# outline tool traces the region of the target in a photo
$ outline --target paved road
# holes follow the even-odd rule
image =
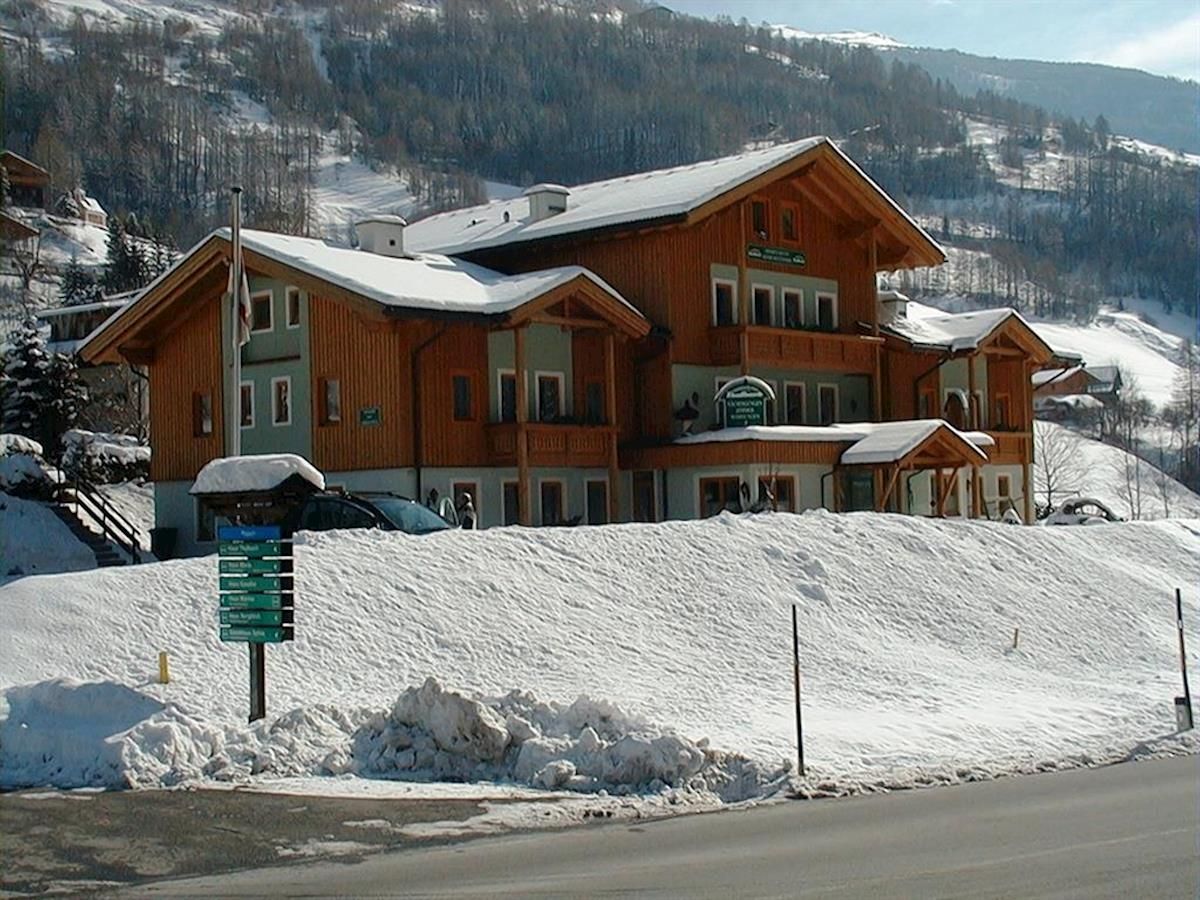
[[[507,837],[375,856],[350,865],[330,863],[248,871],[226,876],[143,886],[136,895],[240,896],[244,895],[442,897],[646,895],[701,897],[965,897],[1194,898],[1200,895],[1200,849],[1198,843],[1200,756],[846,800],[785,803],[764,808],[685,817],[636,826],[614,825]]]

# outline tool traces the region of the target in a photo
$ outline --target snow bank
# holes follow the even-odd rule
[[[201,469],[191,489],[191,494],[241,493],[273,490],[293,476],[298,476],[323,491],[325,485],[324,476],[310,463],[300,455],[284,453],[219,458],[212,460]]]
[[[48,485],[50,479],[43,464],[34,456],[21,453],[11,453],[0,458],[0,490],[24,494]]]
[[[129,685],[164,705],[133,738],[148,756],[137,769],[221,778],[342,772],[379,777],[473,778],[483,773],[544,784],[691,785],[698,778],[731,797],[747,793],[794,755],[790,608],[798,606],[810,792],[854,784],[907,784],[1126,757],[1175,738],[1172,699],[1180,690],[1172,592],[1184,587],[1186,621],[1199,622],[1200,522],[1178,520],[1087,528],[1036,528],[884,515],[813,512],[596,528],[455,530],[422,537],[374,531],[308,534],[297,545],[296,641],[267,651],[269,720],[247,728],[246,650],[218,641],[216,560],[209,558],[14,581],[0,588],[0,688],[64,677]],[[153,684],[159,650],[170,652],[172,684]],[[422,685],[431,674],[462,698],[426,686],[398,702],[404,687]],[[189,728],[186,746],[218,742],[195,758],[171,742]],[[609,701],[570,705],[553,704],[582,694]]]
[[[0,585],[8,579],[34,574],[72,572],[95,568],[95,557],[48,508],[38,503],[0,493]],[[0,631],[9,629],[9,620],[0,614]],[[15,457],[5,457],[0,463],[1,467]]]
[[[0,457],[16,454],[24,454],[39,457],[44,455],[43,447],[40,443],[23,435],[12,433],[0,434]]]
[[[692,742],[625,716],[616,706],[580,698],[568,707],[540,702],[532,695],[514,692],[499,700],[483,701],[449,690],[430,677],[420,688],[408,688],[389,711],[342,713],[328,706],[296,709],[271,722],[242,727],[220,726],[145,693],[114,683],[58,679],[10,688],[0,694],[0,787],[56,786],[113,788],[172,785],[198,779],[235,780],[254,775],[280,777],[345,775],[426,781],[514,782],[532,787],[624,794],[679,788],[734,800],[756,795],[782,782],[743,758],[709,752],[704,742]]]

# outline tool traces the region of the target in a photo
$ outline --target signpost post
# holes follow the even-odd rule
[[[294,640],[294,589],[292,543],[290,536],[285,537],[279,525],[231,525],[218,528],[219,548],[220,640],[224,642],[244,642],[248,644],[250,660],[250,722],[264,718],[266,713],[265,644]]]

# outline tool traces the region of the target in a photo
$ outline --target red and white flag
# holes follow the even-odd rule
[[[241,288],[238,294],[237,304],[238,320],[238,335],[237,339],[239,347],[246,345],[250,339],[252,310],[248,282],[243,262],[240,258],[241,250],[240,246],[234,246],[233,253],[239,257],[236,261],[240,264],[235,266],[231,260],[227,290],[230,297],[234,296],[234,272],[241,270]]]

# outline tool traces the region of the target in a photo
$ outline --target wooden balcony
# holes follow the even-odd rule
[[[494,466],[513,466],[517,464],[518,427],[524,427],[528,444],[528,464],[532,467],[572,467],[603,468],[609,465],[611,448],[616,440],[616,427],[532,422],[521,426],[511,422],[486,425],[489,458]]]
[[[1007,465],[1019,465],[1032,460],[1032,436],[1031,432],[1011,431],[988,431],[989,436],[996,442],[994,446],[984,448],[990,464]]]
[[[873,373],[877,339],[863,335],[752,325],[736,325],[710,328],[710,351],[713,365],[740,365],[743,335],[745,339],[748,365],[787,368],[815,368],[823,370],[867,374]]]

